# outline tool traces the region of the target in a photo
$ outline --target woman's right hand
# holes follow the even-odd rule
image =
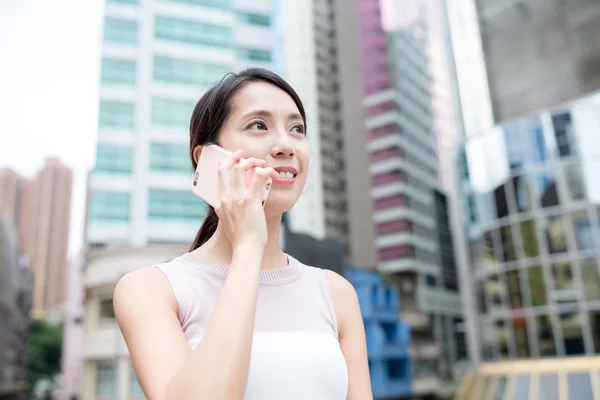
[[[265,168],[266,161],[253,158],[243,159],[243,150],[238,150],[229,157],[221,162],[219,166],[219,177],[220,203],[215,207],[215,211],[219,218],[219,221],[234,249],[246,245],[264,247],[268,239],[266,220],[261,198],[268,180],[279,176],[273,168]],[[254,173],[249,188],[246,184],[247,172],[254,169]]]

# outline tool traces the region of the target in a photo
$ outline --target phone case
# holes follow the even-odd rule
[[[231,152],[217,145],[208,145],[203,147],[199,158],[192,185],[192,192],[205,201],[213,207],[217,206],[220,200],[218,169],[220,162],[231,155]],[[272,182],[269,178],[262,195],[262,203],[264,208]],[[246,179],[246,185],[249,186],[252,181],[254,170],[249,170]]]

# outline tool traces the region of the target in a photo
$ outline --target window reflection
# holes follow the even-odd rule
[[[537,196],[539,200],[539,204],[543,207],[550,207],[554,206],[559,205],[558,192],[557,193],[556,183],[553,177],[548,173],[539,173],[535,178],[535,185]]]
[[[517,176],[512,179],[513,189],[515,196],[516,205],[519,212],[530,211],[532,207],[533,189],[531,184],[531,180],[525,175],[520,175],[522,176]]]
[[[548,244],[549,252],[553,254],[558,253],[567,252],[567,244],[565,231],[564,216],[557,216],[547,218],[546,231],[546,235]]]
[[[571,355],[584,354],[585,350],[581,325],[579,312],[574,312],[572,313],[563,313],[559,314],[559,319],[564,341],[564,346],[566,355]]]
[[[552,116],[552,121],[554,128],[556,143],[559,156],[564,157],[575,154],[574,146],[572,142],[573,137],[572,130],[571,115],[568,113],[557,114]]]
[[[536,224],[535,220],[528,220],[520,223],[520,228],[522,241],[523,251],[526,258],[531,257],[538,257],[540,253],[539,250],[539,244],[537,239],[536,228]]]
[[[595,354],[600,354],[600,310],[593,310],[589,312],[589,322],[593,340]]]
[[[519,271],[515,270],[507,272],[507,281],[508,289],[510,304],[513,309],[519,309],[523,307],[522,300],[522,295],[519,280]]]
[[[584,297],[586,301],[600,301],[600,275],[598,263],[596,261],[588,260],[581,260],[581,276],[583,284]]]
[[[574,234],[575,234],[576,243],[579,250],[585,250],[594,248],[594,242],[592,230],[592,226],[590,221],[586,209],[581,211],[573,212],[571,215],[571,220]]]
[[[531,306],[534,307],[547,305],[547,295],[546,286],[543,273],[541,266],[535,266],[527,269],[527,278],[529,286],[530,295],[531,301]]]
[[[583,178],[581,164],[568,164],[564,166],[564,171],[565,179],[568,189],[569,195],[572,200],[581,200],[586,198],[586,187]]]
[[[530,350],[527,331],[527,322],[526,318],[514,318],[513,321],[514,332],[517,352],[517,356],[521,358],[526,358],[530,357]]]
[[[494,197],[495,201],[496,213],[495,213],[497,218],[502,218],[508,216],[508,206],[506,194],[506,190],[505,185],[501,185],[494,190]]]
[[[531,118],[524,118],[514,121],[508,122],[503,125],[504,135],[509,164],[513,168],[528,162],[540,162],[547,159],[547,149],[545,145],[543,131],[540,117],[533,117]]]
[[[538,400],[559,400],[559,385],[558,376],[555,374],[542,374],[539,376],[538,395]]]
[[[585,371],[580,372],[575,372],[567,374],[567,382],[568,386],[569,400],[589,400],[594,398],[589,372]]]
[[[502,248],[503,260],[506,262],[514,261],[516,259],[511,228],[510,224],[509,226],[504,226],[499,229],[501,242],[502,244]]]
[[[542,315],[535,318],[536,321],[537,337],[539,349],[539,354],[541,357],[548,356],[556,356],[556,351],[552,326],[550,318],[546,315]]]
[[[504,321],[500,320],[495,322],[496,328],[496,337],[498,342],[500,357],[502,359],[508,359],[509,357],[508,338],[507,329],[505,325]]]
[[[572,272],[570,262],[561,262],[559,263],[554,263],[552,266],[552,271],[554,283],[554,290],[575,290],[575,285]]]

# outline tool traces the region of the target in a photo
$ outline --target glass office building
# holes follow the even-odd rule
[[[600,354],[600,139],[600,92],[554,109],[507,123],[467,139],[462,152],[461,169],[465,226],[470,240],[470,271],[476,295],[477,332],[482,361]]]

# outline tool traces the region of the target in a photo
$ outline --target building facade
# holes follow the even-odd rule
[[[464,192],[464,221],[470,240],[470,276],[475,277],[476,309],[472,311],[478,322],[473,340],[477,340],[481,360],[552,357],[600,354],[600,188],[596,174],[600,165],[600,93],[589,96],[538,114],[511,121],[467,140],[464,149],[465,162],[462,177]]]
[[[86,234],[88,242],[140,246],[150,243],[191,243],[206,213],[205,204],[191,193],[190,184],[193,175],[189,153],[189,123],[194,104],[206,89],[216,83],[226,74],[250,66],[262,66],[275,69],[272,48],[276,40],[273,31],[273,2],[269,0],[251,1],[121,0],[110,0],[105,5],[98,135],[95,166],[90,179],[89,213]]]
[[[29,333],[29,315],[31,307],[32,293],[32,277],[19,248],[17,231],[11,221],[0,217],[0,319],[1,323],[0,328],[0,398],[13,398],[17,399],[24,395],[27,385],[28,358],[27,354]]]
[[[597,1],[581,0],[527,0],[513,1],[491,0],[476,0],[477,16],[479,22],[495,124],[555,107],[600,89],[600,5]]]
[[[402,318],[412,325],[412,353],[414,372],[412,388],[416,395],[451,393],[460,374],[455,366],[467,358],[461,304],[456,277],[453,249],[441,249],[440,235],[449,237],[449,223],[446,197],[439,181],[436,130],[445,125],[435,123],[432,74],[429,56],[429,30],[426,15],[416,10],[415,18],[390,24],[394,16],[383,16],[394,8],[382,8],[380,0],[359,0],[358,4],[364,90],[365,96],[363,102],[367,115],[366,121],[373,205],[375,209],[373,217],[379,261],[378,266],[399,289]]]
[[[6,169],[0,171],[0,199],[1,215],[12,223],[17,229],[20,248],[28,258],[34,278],[33,306],[32,310],[33,316],[60,320],[66,292],[67,255],[69,236],[72,183],[72,171],[57,159],[49,158],[42,169],[30,180],[23,178],[13,171]]]

